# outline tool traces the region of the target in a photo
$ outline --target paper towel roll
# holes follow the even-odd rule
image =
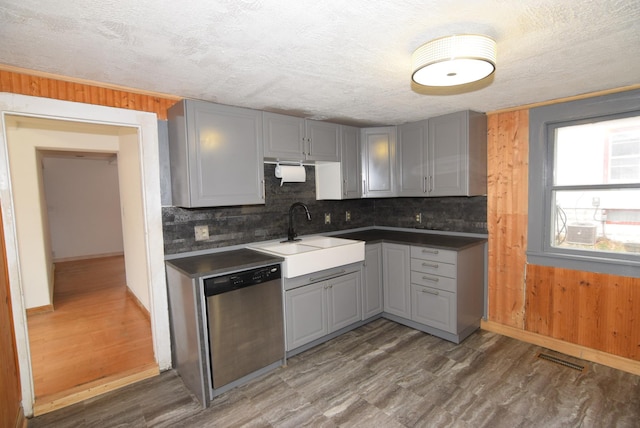
[[[304,166],[300,165],[277,165],[275,169],[275,174],[276,178],[281,178],[281,185],[286,182],[306,182],[306,172]]]

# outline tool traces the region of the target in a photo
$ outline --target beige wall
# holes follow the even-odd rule
[[[90,138],[92,150],[118,152],[119,142],[117,135],[91,134],[84,132],[70,132],[64,128],[65,122],[58,124],[52,123],[50,128],[41,126],[42,122],[18,116],[8,116],[6,123],[10,171],[20,258],[20,272],[22,280],[25,304],[26,308],[42,307],[52,304],[53,280],[53,262],[48,227],[47,209],[44,203],[42,171],[38,149],[86,150],[87,142]]]

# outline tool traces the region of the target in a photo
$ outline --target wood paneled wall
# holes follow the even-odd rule
[[[10,296],[4,241],[4,235],[2,219],[0,213],[0,427],[12,427],[19,426],[22,417],[21,396],[21,391],[18,368],[12,311],[10,303]]]
[[[167,109],[176,102],[178,98],[166,98],[130,92],[123,90],[112,89],[81,83],[76,83],[9,71],[0,70],[0,92],[4,92],[70,101],[156,113],[159,119],[167,120]]]
[[[640,361],[640,279],[611,275],[529,265],[527,269],[526,290],[526,314],[525,329],[529,331],[613,354]]]
[[[528,181],[528,110],[488,115],[488,182],[487,215],[489,240],[488,247],[488,302],[488,319],[512,327],[524,328],[524,293],[527,237]]]
[[[528,108],[516,111],[490,114],[488,118],[488,218],[489,248],[488,321],[496,323],[634,360],[640,361],[640,279],[532,265],[526,264],[528,176]]]

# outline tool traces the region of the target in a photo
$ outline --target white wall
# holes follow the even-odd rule
[[[147,269],[148,263],[146,258],[145,243],[146,228],[144,218],[144,212],[142,204],[143,197],[140,162],[140,157],[138,151],[138,133],[122,134],[120,140],[118,160],[118,166],[120,178],[120,192],[122,208],[122,221],[124,241],[126,280],[128,286],[142,304],[149,310],[149,299],[148,274]]]
[[[115,152],[111,157],[97,159],[53,156],[43,152],[43,177],[50,230],[53,261],[123,253],[122,225],[120,207],[120,196],[118,182],[118,169]],[[89,134],[87,143],[92,142]]]

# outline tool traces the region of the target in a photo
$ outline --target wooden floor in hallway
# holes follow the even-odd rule
[[[209,407],[204,410],[185,387],[177,373],[172,370],[122,389],[31,420],[28,428],[49,427],[190,427],[364,427],[368,428],[421,427],[495,428],[570,427],[638,427],[640,419],[640,377],[604,366],[561,355],[545,349],[486,331],[478,331],[458,345],[383,319],[379,319],[289,359],[286,366],[215,398]],[[581,371],[539,358],[540,351],[586,367]]]
[[[36,401],[36,414],[42,413],[95,394],[101,388],[111,389],[110,384],[124,382],[128,379],[143,378],[158,372],[154,356],[149,315],[126,287],[124,256],[106,257],[56,263],[54,285],[54,311],[29,315],[28,320],[29,339]]]

